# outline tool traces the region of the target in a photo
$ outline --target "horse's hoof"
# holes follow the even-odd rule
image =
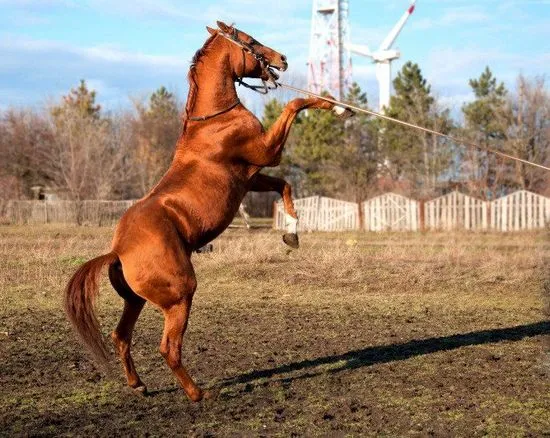
[[[335,105],[332,110],[339,118],[346,119],[351,117],[355,115],[355,114],[356,113],[348,108],[336,105]]]
[[[336,105],[333,107],[333,111],[339,118],[344,119],[346,119],[351,117],[355,115],[355,112],[348,108]]]
[[[292,248],[296,249],[299,248],[299,244],[298,235],[294,233],[285,233],[282,238],[284,243]]]
[[[206,393],[204,391],[200,390],[196,391],[191,392],[193,393],[187,393],[188,398],[192,401],[195,402],[200,402],[204,398]]]
[[[142,396],[146,396],[148,395],[147,388],[146,386],[142,384],[134,388],[132,388],[135,394],[138,395]]]

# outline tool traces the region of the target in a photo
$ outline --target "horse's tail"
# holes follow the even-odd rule
[[[94,311],[94,306],[95,300],[99,293],[99,277],[102,267],[108,264],[118,261],[118,255],[113,252],[95,258],[83,264],[75,273],[67,285],[65,293],[65,311],[75,330],[98,362],[102,365],[106,365],[109,360],[109,354],[100,330],[100,326]]]

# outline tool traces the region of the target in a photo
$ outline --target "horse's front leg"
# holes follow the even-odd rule
[[[250,182],[249,191],[263,192],[274,191],[280,194],[283,200],[285,215],[285,224],[286,232],[283,236],[284,243],[293,248],[299,248],[299,242],[297,232],[298,217],[293,204],[292,197],[291,187],[289,183],[283,179],[261,174],[256,174]]]
[[[279,117],[268,131],[264,133],[262,139],[263,147],[258,149],[257,144],[252,144],[245,152],[245,156],[248,162],[259,167],[272,167],[277,166],[280,162],[282,151],[289,134],[291,126],[299,112],[308,109],[317,109],[334,110],[340,117],[348,117],[354,114],[352,111],[336,105],[330,102],[317,98],[297,98],[288,103]]]
[[[299,112],[308,109],[319,109],[332,110],[339,116],[345,118],[352,116],[353,112],[345,108],[324,100],[317,98],[298,98],[289,102],[285,107],[282,113],[274,124],[265,134],[265,142],[269,149],[273,150],[275,159],[274,166],[279,164],[283,147],[288,137],[292,124]],[[274,164],[268,164],[269,167]]]

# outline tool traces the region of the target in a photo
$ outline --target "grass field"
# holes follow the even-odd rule
[[[74,337],[60,307],[64,284],[81,262],[108,251],[112,229],[56,226],[20,227],[0,226],[0,435],[53,435],[304,436],[367,436],[539,436],[550,433],[550,359],[547,340],[550,327],[545,309],[550,291],[550,241],[545,233],[503,234],[301,234],[301,249],[289,252],[282,244],[279,233],[263,230],[229,230],[214,242],[214,253],[193,256],[199,284],[184,345],[184,362],[201,386],[220,390],[217,399],[194,404],[187,400],[158,352],[162,328],[161,314],[147,305],[136,327],[134,357],[138,371],[152,394],[139,398],[126,389],[121,370],[106,376],[96,368]],[[105,335],[115,326],[122,304],[104,277],[99,313]]]

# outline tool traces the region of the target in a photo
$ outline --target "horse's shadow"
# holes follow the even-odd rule
[[[448,351],[467,346],[495,343],[505,341],[517,341],[530,337],[550,334],[550,321],[541,321],[536,323],[511,327],[477,331],[441,337],[435,337],[419,340],[414,340],[404,343],[370,347],[351,351],[341,354],[309,359],[271,368],[249,372],[220,381],[217,386],[221,388],[244,384],[248,387],[256,382],[268,380],[283,383],[287,383],[328,373],[336,373],[346,370],[351,370],[374,365],[408,359],[414,357],[442,351]],[[301,371],[296,375],[284,377],[280,375]],[[323,365],[329,368],[317,369]]]

